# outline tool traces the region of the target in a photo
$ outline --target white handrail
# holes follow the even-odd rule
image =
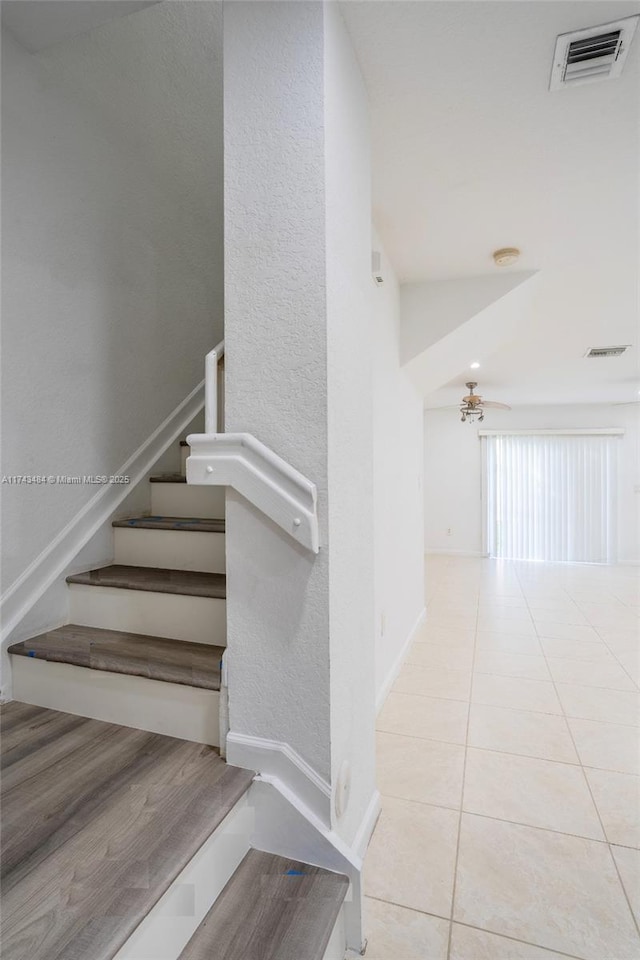
[[[186,465],[187,483],[231,486],[268,516],[294,539],[315,553],[319,551],[319,535],[316,486],[288,463],[250,434],[224,434],[224,424],[217,419],[224,410],[224,381],[220,374],[219,363],[224,354],[224,339],[205,356],[205,434],[187,436],[191,452]]]
[[[214,434],[218,432],[218,362],[224,354],[224,340],[223,340],[207,354],[205,360],[205,434]]]

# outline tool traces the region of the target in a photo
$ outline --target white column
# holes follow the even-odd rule
[[[225,107],[225,280],[226,430],[252,432],[318,486],[321,547],[318,557],[306,552],[238,496],[227,496],[228,657],[232,740],[253,737],[287,744],[316,788],[319,815],[350,844],[357,835],[374,791],[374,670],[371,350],[368,328],[373,287],[370,274],[370,184],[366,97],[348,36],[335,4],[260,1],[227,3],[224,13]],[[341,771],[350,771],[350,796],[341,817],[336,814],[335,793]]]

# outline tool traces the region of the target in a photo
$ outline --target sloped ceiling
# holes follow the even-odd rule
[[[402,281],[414,282],[497,274],[490,253],[501,246],[519,246],[523,255],[513,270],[538,270],[532,320],[514,342],[489,355],[469,357],[483,364],[476,374],[484,395],[511,403],[605,402],[637,399],[640,383],[638,337],[640,34],[638,30],[621,79],[552,92],[547,88],[557,34],[640,13],[640,3],[594,0],[415,2],[344,2],[342,8],[367,84],[372,114],[375,221],[388,253]],[[620,343],[634,345],[621,359],[596,361],[583,358],[588,347]],[[469,373],[462,370],[452,383],[427,399],[430,406],[453,402]]]

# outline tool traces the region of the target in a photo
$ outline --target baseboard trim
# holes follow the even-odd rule
[[[149,473],[160,456],[168,447],[188,426],[204,405],[204,382],[203,380],[117,470],[113,471],[114,475],[130,476],[129,484],[105,484],[84,506],[6,591],[0,601],[0,617],[2,621],[1,640],[5,640],[49,587],[68,567],[75,557],[97,531],[109,518],[135,486]]]
[[[425,555],[438,555],[464,557],[485,558],[489,555],[480,551],[472,551],[456,550],[432,548],[425,548]]]
[[[356,854],[360,859],[364,859],[369,843],[382,809],[381,795],[376,788],[373,793],[361,823],[354,840],[353,847]]]
[[[409,649],[414,639],[416,634],[426,619],[426,606],[420,613],[414,625],[410,631],[400,651],[386,677],[376,697],[376,714],[378,714],[382,708],[391,688],[401,669]]]
[[[251,736],[232,731],[228,734],[226,742],[227,762],[232,765],[255,771],[265,778],[274,778],[301,800],[305,807],[310,810],[319,821],[329,827],[331,820],[331,787],[289,744],[270,739]]]

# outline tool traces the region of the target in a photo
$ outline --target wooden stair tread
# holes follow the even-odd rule
[[[150,475],[149,481],[153,483],[186,483],[186,476],[179,473],[173,473],[169,474]]]
[[[293,860],[257,851],[250,850],[180,955],[179,960],[322,960],[348,888],[348,880],[345,876]]]
[[[226,765],[212,747],[18,703],[1,706],[3,772],[2,782],[3,838],[3,960],[111,960],[161,896],[247,790],[254,775]]]
[[[202,532],[225,533],[225,519],[158,516],[141,516],[132,518],[119,519],[112,522],[113,527],[123,528],[169,530],[192,532]]]
[[[223,647],[71,624],[69,624],[11,645],[8,652],[14,655],[74,665],[100,671],[106,671],[212,690],[220,690],[220,661],[224,651]]]
[[[176,594],[225,599],[226,595],[226,578],[224,574],[116,564],[106,566],[66,577],[67,583]]]

